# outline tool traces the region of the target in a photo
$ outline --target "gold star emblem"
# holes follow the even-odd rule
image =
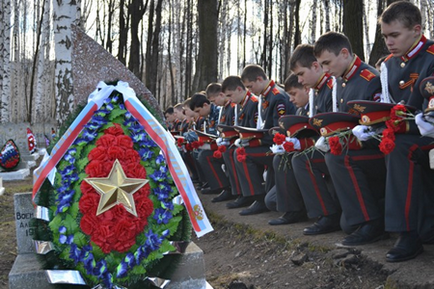
[[[133,194],[146,184],[149,181],[145,179],[127,178],[118,159],[113,164],[113,166],[107,178],[85,178],[84,180],[92,186],[101,196],[96,215],[98,215],[107,211],[118,204],[122,204],[128,212],[137,217],[137,214]]]

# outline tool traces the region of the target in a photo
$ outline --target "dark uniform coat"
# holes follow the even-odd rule
[[[273,156],[270,152],[270,146],[273,142],[271,136],[267,134],[260,141],[262,145],[254,147],[250,146],[245,148],[246,154],[246,160],[242,162],[235,160],[236,170],[239,177],[243,196],[264,196],[274,186],[275,182],[274,170],[272,166],[273,160]],[[262,104],[258,111],[260,110],[263,122],[261,129],[269,129],[278,125],[278,120],[282,115],[295,113],[295,108],[289,101],[289,96],[279,87],[271,80],[260,96],[263,99],[259,102]],[[264,169],[267,165],[266,187],[262,185],[263,181],[263,177],[262,173]]]
[[[434,227],[434,209],[433,194],[434,188],[432,183],[434,179],[434,171],[428,167],[428,151],[434,147],[432,138],[409,134],[396,134],[395,149],[386,156],[387,175],[386,188],[386,210],[385,214],[386,230],[394,232],[418,231],[423,241],[425,235],[430,234]],[[390,56],[385,62],[388,72],[388,81],[389,93],[396,102],[402,100],[422,111],[424,100],[419,91],[419,83],[426,77],[433,75],[434,67],[434,42],[429,40],[422,36],[421,40],[417,42],[407,54],[398,58]]]
[[[384,157],[376,145],[375,148],[364,148],[360,150],[351,150],[345,151],[340,155],[334,155],[328,152],[325,155],[326,164],[330,173],[344,216],[345,223],[350,227],[355,227],[368,221],[380,219],[383,215],[382,204],[381,200],[383,199],[385,182],[385,172]],[[379,74],[377,70],[365,63],[356,56],[354,60],[343,76],[337,79],[337,91],[339,111],[359,114],[347,105],[347,102],[351,100],[379,100],[381,97],[381,86]]]

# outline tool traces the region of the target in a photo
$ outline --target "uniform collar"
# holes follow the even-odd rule
[[[358,56],[354,54],[354,58],[352,62],[342,77],[345,81],[349,81],[355,74],[358,69],[361,65],[362,61],[361,60]]]
[[[268,84],[265,88],[261,93],[261,95],[265,96],[263,97],[266,98],[268,94],[274,86],[275,84],[273,80],[270,80]]]
[[[246,91],[246,93],[243,99],[240,104],[242,108],[243,107],[244,107],[247,102],[250,98],[251,94],[249,91]]]
[[[421,36],[411,47],[406,53],[406,54],[400,57],[402,61],[406,62],[407,61],[419,53],[422,49],[427,40],[425,36],[423,35],[421,35]]]
[[[327,80],[330,76],[329,74],[325,73],[324,72],[317,82],[314,87],[315,90],[318,91],[322,88],[327,81]]]

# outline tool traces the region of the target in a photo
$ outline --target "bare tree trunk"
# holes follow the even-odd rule
[[[367,15],[369,15],[370,9],[370,3],[371,2],[367,1],[367,5],[364,5],[366,9],[364,9],[363,18],[363,22],[364,30],[366,45],[366,55],[370,55],[371,50],[370,47],[369,27],[369,22],[367,19]]]
[[[131,39],[128,67],[139,79],[141,79],[140,66],[140,50],[139,29],[139,25],[146,10],[148,0],[143,7],[143,0],[132,0],[128,7],[128,14],[130,15],[131,23],[130,31]],[[155,89],[150,91],[155,92]],[[148,30],[148,35],[150,35],[149,32]],[[152,32],[152,28],[150,31]],[[161,11],[160,16],[161,18]]]
[[[125,6],[125,0],[120,0],[119,5],[119,39],[118,52],[117,56],[118,60],[124,64],[126,64],[127,45],[128,33],[128,27],[126,19]]]
[[[19,1],[15,0],[13,1],[14,9],[13,7],[14,15],[14,23],[12,32],[13,38],[12,37],[13,57],[12,55],[13,63],[13,72],[11,81],[13,94],[17,96],[12,98],[10,103],[11,119],[12,122],[16,122],[20,119],[20,115],[19,111],[21,111],[24,109],[19,109],[19,102],[23,102],[24,97],[24,93],[22,91],[22,87],[21,83],[22,77],[20,71],[21,66],[20,63],[20,40],[19,25],[15,25],[15,23],[19,23],[20,19],[19,17],[20,13],[20,6]],[[0,89],[1,91],[1,84]]]
[[[325,24],[325,32],[327,32],[331,30],[330,27],[330,0],[324,0],[324,4]]]
[[[160,28],[161,30],[161,20],[162,0],[158,0],[157,4],[158,5],[154,6],[154,1],[152,1],[149,10],[148,35],[146,57],[146,84],[149,90],[155,94],[157,87],[157,73],[159,54]],[[154,14],[155,12],[155,23],[153,22]],[[155,27],[153,31],[152,27]],[[153,10],[155,6],[155,11]]]
[[[33,101],[29,101],[29,107],[26,120],[27,122],[32,123],[33,118],[37,118],[41,116],[41,105],[42,101],[40,95],[36,88],[36,97],[34,97],[35,78],[38,77],[37,82],[40,86],[40,75],[43,71],[44,50],[43,47],[40,47],[40,43],[42,36],[42,29],[44,18],[46,5],[44,4],[42,7],[42,12],[39,20],[37,26],[35,53],[33,59],[30,87],[30,100],[34,100],[35,106],[35,114],[32,119],[33,109]],[[48,2],[48,0],[45,1]]]
[[[193,83],[193,87],[196,91],[205,89],[208,83],[217,81],[217,25],[218,21],[217,8],[218,10],[217,0],[198,0],[198,7],[199,47],[198,57],[196,64],[195,80]]]
[[[10,102],[11,89],[10,82],[10,51],[11,17],[11,5],[10,1],[2,1],[3,26],[1,39],[3,45],[1,53],[3,60],[1,70],[1,74],[3,75],[1,91],[0,116],[0,122],[4,123],[10,121],[10,114],[9,110]]]
[[[352,46],[353,52],[357,55],[364,61],[363,30],[362,18],[363,16],[363,0],[344,0],[344,13],[343,18],[344,20],[343,25],[344,29],[344,33],[349,39]]]
[[[300,6],[301,0],[295,0],[295,12],[294,10],[295,18],[295,23],[294,42],[294,48],[300,44],[301,44],[301,40],[300,23]]]
[[[317,15],[317,1],[313,1],[312,4],[312,15],[310,27],[311,31],[310,39],[310,43],[313,44],[315,42],[316,38],[316,33]]]
[[[38,55],[35,54],[37,59],[37,81],[36,86],[35,109],[35,113],[29,113],[34,116],[30,119],[33,124],[34,122],[46,119],[49,114],[45,111],[44,106],[44,102],[48,100],[43,99],[47,90],[46,91],[47,80],[46,76],[49,72],[46,65],[47,64],[45,60],[50,57],[45,54],[47,47],[51,44],[49,43],[50,23],[50,0],[45,0],[44,5],[42,11],[42,17],[41,21],[40,34],[41,42]]]
[[[55,69],[56,89],[55,94],[57,97],[57,104],[56,119],[60,125],[66,119],[68,115],[73,109],[75,105],[75,101],[73,93],[73,79],[71,63],[71,52],[72,48],[71,37],[71,25],[75,22],[76,9],[75,2],[65,2],[61,0],[52,2],[54,3],[53,10],[55,11],[54,20],[54,31],[55,53]]]

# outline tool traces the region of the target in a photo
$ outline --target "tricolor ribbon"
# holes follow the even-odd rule
[[[159,146],[166,160],[169,170],[186,208],[191,222],[197,236],[200,237],[213,230],[194,187],[186,167],[176,147],[172,137],[137,98],[134,90],[129,87],[128,83],[119,81],[117,86],[107,85],[103,82],[99,83],[96,90],[89,95],[88,103],[58,142],[53,149],[50,157],[41,162],[41,164],[34,172],[33,200],[34,199],[44,181],[60,160],[75,140],[82,130],[84,126],[91,118],[96,110],[98,110],[113,91],[117,91],[123,95],[125,106],[128,111],[133,115],[144,128],[153,141]]]

